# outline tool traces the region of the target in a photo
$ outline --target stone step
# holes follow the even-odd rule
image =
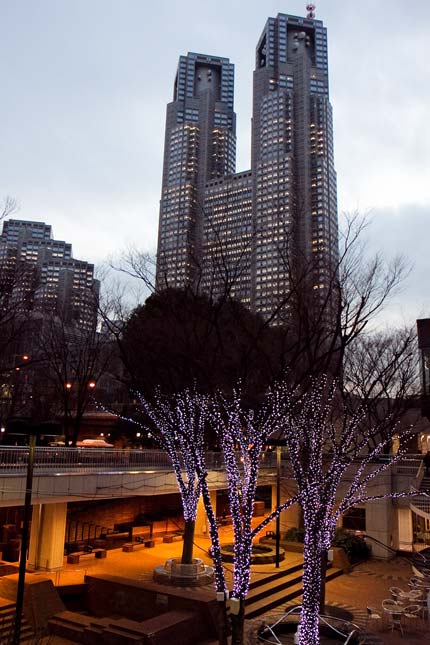
[[[16,612],[16,607],[15,603],[5,598],[0,598],[0,644],[11,642],[13,634]],[[20,644],[28,643],[34,639],[34,633],[32,628],[23,615],[22,617],[20,635]]]
[[[246,606],[256,603],[260,600],[268,598],[275,589],[278,592],[302,582],[302,569],[299,571],[277,579],[276,584],[272,581],[266,579],[263,584],[256,588],[250,590],[247,596],[246,602]]]
[[[302,572],[291,579],[291,587],[288,583],[285,587],[283,584],[276,586],[269,586],[265,595],[258,594],[258,597],[254,600],[252,596],[248,596],[245,607],[246,619],[254,618],[282,604],[289,602],[293,600],[298,601],[302,594]],[[326,576],[326,582],[335,578],[343,574],[343,570],[332,567],[328,569]]]
[[[263,577],[257,577],[252,579],[249,587],[250,591],[258,587],[263,586],[270,582],[273,583],[297,572],[298,571],[302,571],[303,567],[303,560],[298,562],[298,563],[287,568],[278,569],[273,573],[268,574]]]

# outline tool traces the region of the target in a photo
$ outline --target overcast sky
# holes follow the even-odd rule
[[[267,18],[281,12],[304,16],[306,1],[211,0],[0,0],[2,99],[0,103],[1,152],[0,196],[13,195],[20,204],[19,218],[41,220],[52,225],[56,237],[72,243],[75,257],[96,263],[131,243],[150,251],[156,247],[166,104],[171,100],[178,57],[190,51],[226,56],[235,64],[235,108],[238,119],[238,171],[250,167],[250,129],[254,49]],[[330,91],[334,111],[335,159],[338,176],[339,211],[372,212],[371,244],[389,254],[404,252],[415,265],[396,307],[399,316],[409,320],[430,315],[430,252],[430,111],[430,1],[424,0],[318,0],[317,15],[328,27]]]

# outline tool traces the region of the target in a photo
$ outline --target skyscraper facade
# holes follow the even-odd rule
[[[329,100],[327,34],[322,22],[315,19],[311,5],[306,18],[282,14],[268,19],[257,45],[254,76],[251,157],[251,170],[234,174],[235,143],[233,101],[233,68],[227,60],[193,54],[181,58],[175,85],[175,101],[168,105],[157,266],[157,287],[193,285],[198,274],[198,284],[213,297],[226,291],[267,318],[274,316],[280,323],[288,313],[288,299],[294,275],[306,273],[306,285],[316,298],[324,297],[337,263],[338,245],[336,182],[333,155],[332,109]],[[210,76],[227,80],[210,84]]]
[[[280,14],[275,18],[269,18],[257,45],[254,78],[252,136],[253,212],[255,237],[252,272],[252,300],[255,310],[267,316],[288,297],[293,272],[309,272],[307,283],[315,291],[326,289],[337,260],[338,244],[336,184],[333,155],[332,109],[329,100],[327,49],[327,35],[322,23],[311,16],[304,18]]]
[[[174,85],[174,98],[167,108],[165,141],[157,259],[157,288],[168,286],[181,287],[185,285],[193,286],[198,279],[202,256],[202,247],[205,189],[206,182],[233,173],[235,168],[236,124],[233,108],[234,92],[234,67],[227,58],[191,53],[180,58]]]
[[[213,180],[207,183],[205,191],[203,233],[202,262],[202,290],[215,300],[226,295],[240,301],[249,308],[251,304],[251,290],[250,273],[252,258],[253,230],[252,223],[252,200],[253,188],[251,171],[246,171]]]
[[[51,226],[41,222],[9,219],[3,223],[2,233],[0,237],[0,268],[4,277],[10,281],[10,299],[18,308],[22,305],[32,311],[47,312],[61,311],[65,318],[65,322],[74,322],[83,330],[95,328],[97,317],[97,301],[100,283],[94,279],[94,265],[72,258],[72,244],[53,238]]]

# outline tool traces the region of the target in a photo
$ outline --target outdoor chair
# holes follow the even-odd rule
[[[394,608],[398,607],[398,603],[393,599],[386,599],[382,601],[382,605],[383,609],[387,608],[388,609],[396,609]]]
[[[402,597],[402,594],[406,593],[404,591],[404,590],[398,587],[390,587],[389,590],[394,600],[398,600],[397,599]]]
[[[412,624],[418,620],[420,616],[419,615],[421,610],[421,606],[418,604],[411,604],[404,608],[404,610],[402,616],[404,616],[408,621],[408,623],[412,623]]]
[[[382,615],[375,609],[371,607],[367,606],[366,629],[371,621],[377,621],[377,622],[381,627],[382,619]]]
[[[416,589],[425,589],[429,584],[430,586],[430,578],[422,577],[411,577],[409,581],[409,586]]]
[[[415,588],[411,588],[409,594],[409,598],[420,599],[422,598],[423,594],[423,590],[421,589]]]
[[[393,599],[385,599],[382,603],[382,608],[388,615],[392,631],[395,629],[399,630],[403,637],[403,631],[401,623],[401,616],[403,612],[402,606]]]
[[[430,569],[424,568],[420,568],[419,570],[416,566],[412,565],[411,565],[414,576],[420,579],[423,578],[430,578]]]

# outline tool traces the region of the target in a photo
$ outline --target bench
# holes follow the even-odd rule
[[[165,535],[163,538],[163,543],[172,543],[175,541],[179,541],[183,539],[183,534],[181,533],[174,533],[176,534]]]
[[[149,538],[147,537],[149,536],[143,536],[139,535],[134,538],[133,542],[144,544],[146,548],[150,548],[155,546],[155,539]]]
[[[81,558],[86,557],[94,557],[98,559],[106,558],[107,553],[106,549],[100,549],[93,549],[90,551],[82,551],[70,553],[67,557],[67,564],[79,564]]]
[[[132,552],[134,551],[136,547],[140,547],[151,548],[155,546],[155,540],[151,540],[140,538],[141,539],[136,539],[135,541],[123,544],[122,549],[123,552]]]

